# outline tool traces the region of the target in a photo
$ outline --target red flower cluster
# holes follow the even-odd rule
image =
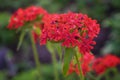
[[[11,16],[9,25],[8,26],[9,29],[16,29],[21,27],[25,25],[25,23],[29,22],[33,23],[31,22],[34,21],[40,17],[41,16],[48,13],[47,12],[47,11],[40,7],[32,6],[29,7],[25,9],[20,9],[22,8],[19,9]]]
[[[93,47],[91,45],[95,44],[95,42],[93,40],[94,37],[96,37],[100,30],[99,23],[98,25],[96,20],[93,20],[86,15],[80,13],[76,13],[68,12],[70,13],[60,14],[55,14],[45,15],[43,19],[42,33],[40,37],[41,41],[40,43],[42,44],[46,44],[47,40],[49,41],[58,42],[62,42],[62,45],[68,47],[73,47],[78,46],[81,53],[85,53],[84,54],[90,51]]]
[[[83,55],[83,58],[80,58],[81,65],[82,69],[82,71],[84,75],[91,70],[90,63],[93,61],[94,57],[93,55],[89,53],[90,54],[87,54]],[[74,72],[78,74],[79,75],[80,74],[78,66],[78,64],[74,64],[74,62],[71,62],[70,65],[68,72],[68,74],[70,74]]]
[[[10,22],[8,26],[9,29],[17,29],[22,27],[23,29],[23,26],[30,27],[32,27],[33,37],[34,35],[35,40],[40,38],[40,44],[46,44],[47,41],[57,42],[61,42],[63,44],[61,45],[69,48],[70,47],[78,47],[80,53],[85,54],[82,56],[84,57],[80,59],[80,61],[82,65],[83,74],[86,74],[90,69],[89,65],[92,59],[93,59],[93,55],[92,55],[89,53],[92,48],[94,48],[91,46],[95,44],[95,41],[92,40],[96,37],[97,37],[98,33],[99,33],[100,29],[99,25],[96,20],[93,20],[86,15],[79,13],[75,13],[71,12],[62,14],[48,14],[46,10],[45,10],[40,7],[31,6],[25,9],[19,9],[14,13],[10,19]],[[68,72],[68,73],[75,72],[78,74],[79,74],[78,66],[76,63],[75,65],[71,62],[69,71]],[[37,30],[40,29],[38,32],[38,34],[37,35]]]
[[[16,11],[12,16],[10,20],[10,22],[8,26],[9,29],[16,29],[26,25],[28,26],[27,27],[31,26],[34,29],[36,26],[40,28],[41,30],[41,36],[39,33],[39,35],[33,32],[33,34],[35,38],[35,40],[40,38],[40,44],[46,44],[47,41],[60,42],[61,42],[63,46],[68,47],[76,47],[76,45],[79,49],[81,51],[79,52],[84,54],[89,52],[93,47],[91,46],[95,44],[94,40],[93,42],[94,37],[96,37],[100,30],[99,23],[98,25],[96,20],[93,20],[86,15],[79,13],[73,13],[71,12],[63,14],[48,14],[47,11],[46,11],[40,7],[31,6],[25,9],[21,9],[21,8]],[[39,18],[42,14],[43,15],[45,16],[43,17],[39,19]],[[26,24],[30,24],[28,25]]]
[[[91,57],[89,53],[92,48],[94,48],[91,46],[95,44],[95,41],[92,40],[97,36],[100,30],[99,23],[98,25],[96,20],[93,20],[86,15],[79,13],[75,13],[71,12],[62,14],[48,14],[47,11],[46,11],[40,7],[31,6],[29,7],[25,9],[18,9],[12,16],[10,20],[10,22],[8,26],[9,29],[16,29],[27,25],[25,24],[29,24],[27,27],[31,26],[34,31],[33,30],[33,35],[35,39],[36,40],[40,38],[40,44],[46,44],[47,41],[57,42],[61,42],[62,44],[62,46],[69,47],[78,47],[80,52],[80,53],[84,54],[84,57],[82,61],[82,67],[84,74],[88,71],[89,71],[89,67],[88,65],[91,59]],[[41,29],[41,34],[38,35],[35,31],[37,28]],[[76,73],[78,73],[79,75],[78,67],[76,64],[75,69]],[[41,16],[43,15],[45,16],[39,19],[40,15]],[[87,59],[86,57],[87,55]],[[71,64],[72,66],[72,63]]]
[[[97,74],[101,74],[105,72],[105,70],[109,69],[110,68],[115,67],[120,64],[120,60],[117,56],[111,55],[107,55],[105,56],[101,58],[101,57],[96,59],[93,64],[92,67],[92,69],[96,71]]]

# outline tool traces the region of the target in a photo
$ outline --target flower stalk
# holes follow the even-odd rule
[[[79,80],[84,80],[84,77],[81,64],[79,61],[77,54],[78,53],[75,53],[75,57],[78,65],[79,72],[80,72],[79,76],[81,79]],[[81,56],[80,55],[80,57],[81,57]]]
[[[43,79],[42,78],[40,70],[40,64],[39,57],[36,47],[34,39],[32,35],[32,31],[30,34],[30,36],[31,42],[33,51],[34,59],[35,59],[36,67],[38,71],[38,74],[39,78],[38,76],[39,80]]]
[[[58,65],[55,52],[55,47],[59,47],[53,43],[49,42],[48,41],[46,46],[51,55],[52,59],[52,62],[54,70],[54,76],[55,80],[59,80],[59,77],[57,69],[57,63]]]
[[[59,80],[59,76],[58,78],[59,74],[58,76],[57,66],[57,62],[55,53],[51,53],[52,57],[53,66],[54,70],[54,74],[55,80]]]

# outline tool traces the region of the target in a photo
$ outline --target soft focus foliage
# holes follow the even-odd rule
[[[120,18],[120,13],[117,13],[108,18],[103,21],[103,26],[108,27],[109,27],[113,30],[112,31],[110,34],[110,39],[111,40],[107,41],[106,45],[103,49],[103,52],[106,53],[110,53],[111,52],[115,54],[119,55],[120,49],[119,50],[120,46],[119,44],[120,44],[119,38],[120,40],[120,35],[119,37],[120,33],[120,24],[119,26]]]

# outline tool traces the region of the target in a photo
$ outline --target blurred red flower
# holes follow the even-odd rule
[[[97,58],[94,60],[93,66],[92,64],[92,69],[98,74],[102,74],[103,73],[108,69],[114,67],[115,67],[120,64],[119,58],[117,56],[110,54],[103,57]]]
[[[92,54],[88,53],[84,55],[83,56],[83,57],[79,59],[82,69],[83,74],[86,75],[87,72],[91,71],[91,66],[90,65],[94,58],[94,55]],[[68,75],[74,72],[79,75],[80,74],[78,66],[78,64],[73,62],[73,60],[70,64],[68,72]]]
[[[31,22],[30,24],[31,24],[33,20],[34,21],[38,18],[40,17],[38,16],[41,16],[48,13],[47,12],[47,11],[40,7],[33,6],[29,6],[31,7],[28,7],[24,9],[19,8],[11,17],[10,19],[10,23],[8,24],[8,28],[11,29],[15,29],[19,28],[23,26],[25,26],[26,23]]]

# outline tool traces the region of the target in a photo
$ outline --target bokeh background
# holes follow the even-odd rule
[[[47,10],[51,13],[62,13],[70,11],[77,12],[85,13],[86,14],[94,19],[97,19],[101,26],[101,30],[100,33],[96,39],[95,39],[97,43],[92,51],[96,56],[100,56],[102,55],[111,53],[116,55],[119,56],[120,56],[120,0],[0,0],[0,80],[35,80],[35,77],[36,73],[34,60],[31,47],[28,36],[25,36],[25,38],[21,47],[19,51],[16,50],[17,45],[19,40],[18,41],[19,37],[20,34],[17,34],[16,31],[12,30],[9,30],[6,28],[9,22],[9,19],[13,12],[15,12],[19,7],[24,8],[28,6],[33,5],[41,6]],[[42,72],[45,78],[44,80],[53,80],[54,77],[52,72],[54,71],[52,69],[53,67],[51,63],[51,57],[45,46],[40,46],[38,42],[37,47],[40,56],[39,58],[42,64]],[[60,70],[60,66],[58,63],[58,70]],[[58,74],[61,75],[61,74],[62,73]],[[62,77],[61,80],[63,80]]]

